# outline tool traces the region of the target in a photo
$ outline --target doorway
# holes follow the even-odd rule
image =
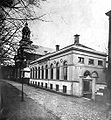
[[[83,97],[85,97],[91,99],[92,97],[92,80],[90,79],[83,79]]]

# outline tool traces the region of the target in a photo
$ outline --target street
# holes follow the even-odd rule
[[[66,96],[62,95],[52,92],[47,91],[42,89],[33,87],[26,85],[24,85],[24,92],[27,96],[28,97],[32,99],[37,103],[38,103],[42,106],[48,111],[52,113],[56,116],[62,120],[107,120],[106,115],[106,111],[108,107],[104,104],[98,103],[96,103],[93,101],[82,98],[79,98],[71,96]],[[22,84],[11,81],[5,81],[8,83],[14,86],[18,89],[21,90],[21,85]]]

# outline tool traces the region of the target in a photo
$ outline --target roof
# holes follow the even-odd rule
[[[107,55],[105,53],[97,51],[91,48],[86,46],[79,43],[77,44],[72,44],[63,48],[58,51],[50,52],[52,53],[45,55],[47,56],[43,56],[34,61],[30,62],[32,63],[36,63],[34,62],[40,61],[44,59],[49,58],[56,55],[63,53],[67,51],[74,50],[88,53],[102,56],[106,57]]]
[[[98,52],[97,51],[89,47],[79,43],[75,44],[72,44],[61,49],[65,49],[67,48],[74,47],[84,49],[94,51]]]
[[[42,55],[46,55],[47,52],[47,54],[53,52],[54,50],[50,48],[45,47],[36,45],[31,45],[30,49],[25,49],[25,53],[26,52],[34,54]]]

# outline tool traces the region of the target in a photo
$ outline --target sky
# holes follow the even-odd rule
[[[35,9],[35,11],[38,15],[39,16],[43,14],[47,14],[42,18],[47,21],[49,22],[35,21],[31,22],[29,25],[31,32],[31,40],[32,40],[34,44],[55,49],[55,45],[59,44],[61,49],[62,48],[69,45],[74,43],[74,35],[79,33],[80,37],[80,43],[99,51],[106,52],[107,52],[108,37],[109,29],[109,23],[108,16],[105,15],[105,13],[111,10],[111,0],[47,0],[46,2],[42,2],[41,5],[41,10]]]

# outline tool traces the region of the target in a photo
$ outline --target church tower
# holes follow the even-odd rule
[[[28,25],[27,21],[23,29],[22,30],[22,38],[20,42],[19,41],[20,45],[21,46],[22,46],[26,47],[31,45],[32,43],[32,41],[30,39],[30,34],[31,32],[28,26]]]

